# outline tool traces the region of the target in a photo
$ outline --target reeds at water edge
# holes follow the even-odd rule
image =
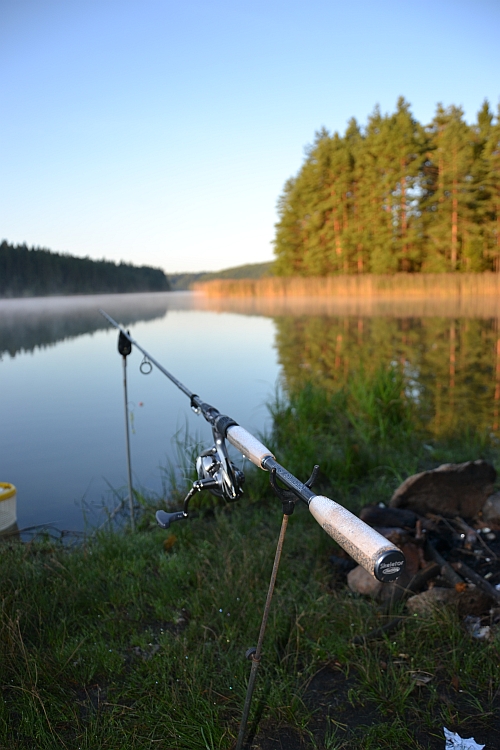
[[[237,280],[221,279],[193,285],[193,289],[211,297],[274,297],[278,298],[293,297],[327,297],[350,298],[354,297],[384,299],[452,299],[463,298],[500,297],[500,274],[489,272],[475,274],[471,273],[413,274],[403,273],[391,275],[376,275],[368,274],[321,277],[267,277],[259,279],[241,279]]]

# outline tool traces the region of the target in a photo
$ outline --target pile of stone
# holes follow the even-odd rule
[[[479,638],[491,637],[492,629],[500,625],[500,492],[493,492],[497,473],[492,465],[481,459],[460,464],[446,464],[410,477],[396,490],[388,506],[367,506],[359,513],[362,519],[399,547],[405,554],[407,568],[399,580],[390,584],[382,584],[360,567],[354,567],[347,573],[347,582],[352,591],[379,600],[383,609],[388,613],[405,599],[407,611],[426,617],[442,606],[456,607],[472,635]],[[394,618],[385,627],[363,637],[378,636],[380,631],[393,629],[402,619]],[[346,566],[346,561],[333,557],[332,562],[339,567]]]

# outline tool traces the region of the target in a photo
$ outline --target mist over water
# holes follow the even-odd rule
[[[310,377],[332,390],[346,384],[353,369],[371,370],[391,362],[403,367],[408,379],[408,392],[418,406],[421,421],[431,437],[441,437],[460,429],[477,429],[498,435],[500,394],[500,341],[497,302],[469,301],[468,307],[458,301],[404,300],[392,303],[359,300],[308,299],[210,299],[188,292],[0,301],[0,481],[12,482],[18,489],[19,527],[52,522],[61,528],[82,529],[85,523],[81,505],[91,510],[88,519],[92,525],[102,520],[97,509],[104,500],[113,506],[114,498],[109,486],[121,492],[126,483],[122,362],[117,350],[117,333],[97,312],[101,307],[130,330],[134,338],[190,389],[255,433],[270,427],[265,403],[272,399],[277,382],[294,389]],[[209,426],[190,411],[188,399],[158,370],[145,377],[138,371],[143,356],[135,349],[128,359],[129,411],[134,486],[162,495],[162,466],[178,462],[173,438],[186,430],[206,446],[212,443]]]
[[[20,352],[26,352],[52,345],[60,341],[107,328],[108,324],[98,312],[100,307],[105,307],[126,325],[143,320],[150,320],[163,317],[167,311],[167,299],[165,294],[149,293],[145,294],[107,295],[19,299],[0,299],[0,357],[6,353],[13,357]],[[181,294],[177,303],[181,303]]]

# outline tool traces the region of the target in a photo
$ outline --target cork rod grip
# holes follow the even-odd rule
[[[309,510],[320,525],[349,555],[379,580],[383,582],[389,582],[397,579],[404,567],[405,561],[403,553],[394,545],[380,534],[339,504],[324,496],[314,496],[309,503]]]
[[[274,458],[272,452],[268,449],[250,433],[242,427],[234,425],[228,428],[226,436],[229,443],[253,463],[260,468],[262,468],[262,463],[266,457],[270,457]]]

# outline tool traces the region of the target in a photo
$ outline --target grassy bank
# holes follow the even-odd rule
[[[229,296],[244,297],[352,297],[386,299],[408,298],[421,299],[437,298],[452,299],[459,297],[467,297],[500,296],[500,274],[488,272],[489,273],[444,273],[440,274],[402,273],[391,275],[362,274],[340,275],[324,277],[266,277],[258,279],[219,279],[202,283],[194,284],[193,288],[211,297],[225,297]]]
[[[208,507],[164,533],[153,522],[154,503],[145,507],[137,534],[105,532],[70,550],[49,540],[0,544],[0,748],[56,748],[154,748],[188,750],[229,749],[234,745],[250,667],[243,654],[256,641],[280,524],[280,506],[267,489],[264,472],[249,472],[246,493],[239,503]],[[443,611],[432,618],[405,617],[402,629],[367,645],[354,645],[351,639],[380,625],[387,618],[371,603],[348,592],[343,579],[331,566],[330,556],[340,551],[301,505],[290,519],[255,695],[250,730],[253,748],[283,747],[328,749],[443,748],[442,725],[486,743],[498,732],[500,641],[480,642],[470,638],[454,613]],[[387,500],[395,486],[409,473],[444,461],[483,457],[498,460],[496,450],[480,435],[451,439],[449,444],[424,444],[425,436],[417,434],[412,404],[406,399],[400,372],[392,369],[354,378],[349,389],[329,396],[312,384],[273,405],[274,430],[269,439],[282,462],[304,480],[316,461],[322,468],[317,488],[355,509],[367,501]],[[415,675],[430,675],[430,682],[420,684]]]

